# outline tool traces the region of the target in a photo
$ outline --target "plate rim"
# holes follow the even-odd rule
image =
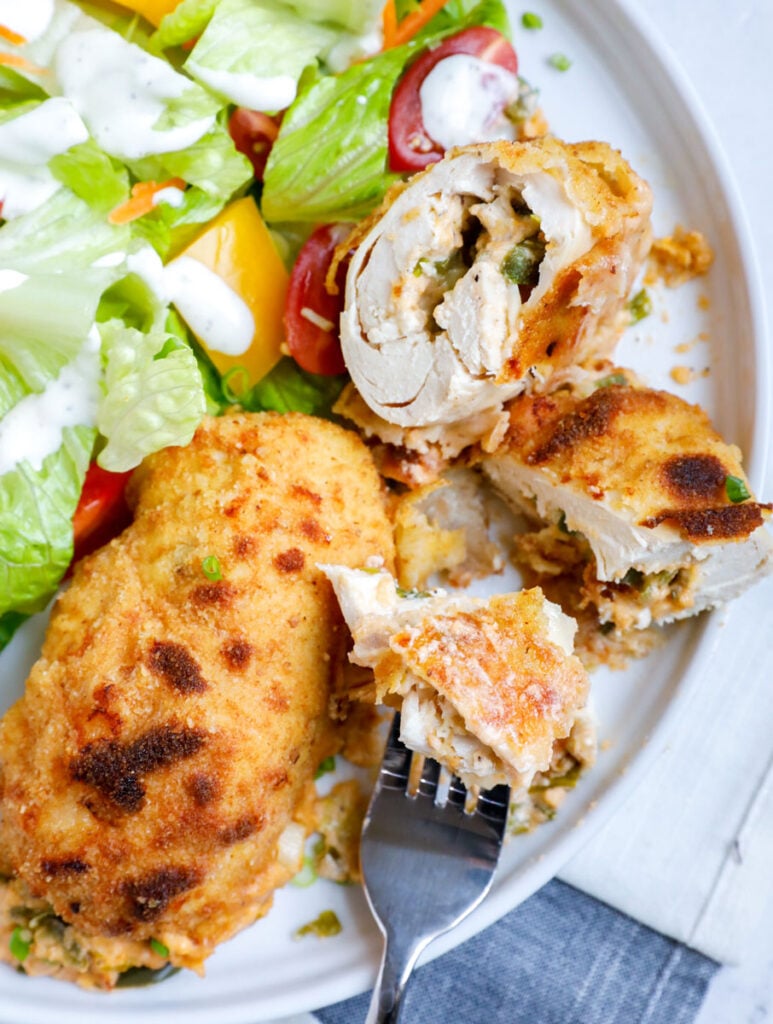
[[[766,345],[768,319],[760,265],[750,226],[749,216],[717,132],[691,80],[666,39],[635,0],[591,0],[587,5],[608,21],[612,16],[619,21],[618,31],[632,29],[638,41],[642,41],[672,93],[677,96],[704,148],[727,210],[728,227],[738,244],[742,280],[752,338],[749,349],[754,366],[754,399],[748,450],[743,451],[749,477],[757,493],[763,489],[771,444],[773,362]],[[518,906],[559,871],[630,798],[660,756],[699,686],[702,673],[720,639],[722,612],[706,614],[691,626],[693,634],[685,649],[686,669],[682,672],[664,710],[644,744],[628,755],[628,770],[609,783],[596,806],[585,811],[583,827],[558,833],[539,863],[530,867],[526,887],[518,877],[495,889],[473,915],[429,949],[420,962],[431,961],[475,935]],[[264,1001],[260,1007],[246,999],[218,1010],[219,1024],[246,1024],[316,1009],[364,992],[372,984],[376,963],[354,965],[343,978],[338,975],[314,986],[314,1003],[297,991]],[[175,1005],[150,1008],[138,1000],[110,1007],[110,995],[99,994],[100,1020],[130,1021],[139,1013],[147,1023],[169,1019]],[[27,1024],[46,1024],[50,1020],[48,1004],[24,1005]],[[57,1007],[60,1024],[82,1024],[83,1007]],[[0,1021],[16,1024],[15,1007],[5,1005],[5,994],[0,991]],[[191,1022],[203,1021],[211,1009],[186,1005],[184,1009]],[[566,0],[556,0],[576,22],[578,10]],[[514,0],[505,0],[509,9],[514,11]]]

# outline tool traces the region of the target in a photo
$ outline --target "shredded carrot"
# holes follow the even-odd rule
[[[173,178],[160,183],[153,181],[139,182],[133,185],[131,191],[131,198],[113,209],[108,216],[108,222],[118,225],[128,223],[150,212],[154,207],[154,196],[164,189],[173,187],[184,190],[187,184],[180,178]]]
[[[384,48],[386,49],[406,43],[422,28],[444,7],[448,0],[422,0],[418,8],[406,16],[396,27],[391,36],[391,42],[387,42],[386,30]]]
[[[48,73],[46,69],[38,66],[32,63],[22,56],[14,54],[6,54],[0,53],[0,65],[5,65],[13,68],[17,68],[30,74],[43,75]]]
[[[7,27],[7,26],[0,24],[0,38],[2,38],[14,45],[21,45],[27,42],[26,38]]]
[[[387,0],[382,13],[383,38],[384,40],[383,47],[385,50],[391,48],[395,45],[394,39],[397,28],[397,18],[395,4],[395,0]]]

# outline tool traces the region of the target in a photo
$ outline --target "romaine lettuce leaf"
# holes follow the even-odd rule
[[[122,164],[101,150],[92,138],[52,158],[47,165],[55,177],[99,213],[105,214],[128,199],[130,192],[128,172]]]
[[[109,281],[104,271],[77,274],[67,273],[30,276],[15,287],[0,292],[0,415],[4,414],[21,398],[32,392],[41,392],[80,351],[93,324],[100,295]]]
[[[384,4],[383,0],[285,0],[303,18],[329,22],[356,34],[369,32],[380,27],[380,17]]]
[[[219,0],[181,0],[174,10],[163,17],[158,28],[151,38],[150,47],[157,52],[189,42],[201,35],[217,7]]]
[[[69,271],[89,268],[97,259],[127,248],[131,235],[129,225],[116,226],[109,223],[104,215],[67,189],[61,189],[39,208],[5,224],[0,230],[0,268],[13,268],[30,274],[53,273],[65,269]]]
[[[195,357],[187,344],[159,329],[145,334],[117,319],[100,325],[106,362],[104,378],[105,392],[97,412],[97,427],[108,442],[98,455],[98,463],[108,471],[121,472],[133,468],[148,454],[168,445],[184,445],[189,442],[205,411],[205,399],[201,376]]]
[[[208,88],[232,102],[251,109],[280,110],[292,103],[297,82],[305,67],[314,62],[317,55],[335,42],[339,33],[301,16],[280,3],[257,0],[220,0],[213,16],[184,65],[186,71]]]
[[[149,213],[133,222],[131,226],[133,237],[144,241],[152,245],[164,262],[168,262],[188,245],[201,230],[202,226],[215,217],[226,203],[224,198],[209,194],[194,186],[187,189],[184,193],[182,203],[178,206],[160,203]]]
[[[40,470],[36,472],[26,461],[0,477],[0,617],[11,611],[25,615],[43,610],[72,558],[73,542],[72,518],[78,502],[96,433],[93,428],[83,426],[64,429],[62,446],[45,459]]]
[[[309,373],[301,369],[293,359],[285,355],[272,369],[247,395],[240,397],[240,405],[251,411],[301,412],[316,416],[329,417],[333,405],[339,396],[347,379],[346,375],[332,376],[323,376]]]
[[[500,0],[482,0],[474,5],[458,0],[452,11],[443,8],[423,31],[405,45],[390,49],[333,77],[307,71],[301,79],[298,95],[283,119],[281,130],[272,148],[265,172],[262,209],[267,221],[300,221],[311,222],[360,219],[375,207],[391,183],[399,177],[387,171],[389,109],[393,88],[407,63],[420,50],[473,25],[487,25],[501,30],[508,27],[506,10]]]
[[[129,162],[130,170],[141,180],[163,181],[173,177],[179,177],[208,194],[226,201],[236,192],[253,180],[252,166],[246,157],[237,151],[227,129],[223,112],[208,132],[194,144],[181,151],[163,154]]]

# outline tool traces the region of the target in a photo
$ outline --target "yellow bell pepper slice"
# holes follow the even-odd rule
[[[197,260],[219,276],[246,304],[252,312],[255,324],[255,332],[250,348],[241,356],[231,356],[208,348],[203,340],[199,339],[219,372],[223,375],[235,367],[245,367],[251,384],[257,383],[281,358],[280,346],[284,340],[283,318],[288,279],[288,274],[256,205],[249,196],[228,205],[181,254]],[[238,391],[240,382],[234,380],[234,389]]]
[[[180,2],[180,0],[115,0],[119,5],[130,10],[137,12],[157,28],[163,17],[174,10]]]

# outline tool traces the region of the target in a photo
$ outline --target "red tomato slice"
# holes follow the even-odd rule
[[[333,224],[320,226],[311,235],[302,248],[292,270],[286,299],[284,320],[288,347],[292,356],[301,367],[308,372],[325,375],[335,375],[345,371],[339,336],[339,321],[344,302],[344,289],[347,264],[345,260],[339,265],[336,277],[338,295],[332,295],[325,289],[325,280],[336,246],[348,235],[349,225]]]
[[[262,182],[268,156],[279,131],[278,123],[267,114],[238,106],[231,115],[228,125],[229,132],[238,151],[246,156],[252,164],[255,178]]]
[[[415,172],[442,158],[444,150],[424,131],[419,90],[425,78],[440,61],[454,54],[470,54],[516,74],[518,66],[516,53],[506,38],[494,29],[481,26],[468,29],[443,41],[434,49],[427,51],[411,64],[395,88],[391,101],[389,121],[389,161],[391,170]]]
[[[92,462],[87,471],[82,492],[73,520],[74,542],[75,548],[74,561],[105,543],[129,524],[130,516],[125,499],[125,489],[130,473],[111,473]]]

